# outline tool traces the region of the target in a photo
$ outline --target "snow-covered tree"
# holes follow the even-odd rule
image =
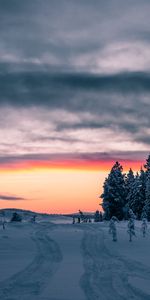
[[[6,225],[5,216],[5,211],[3,210],[0,211],[1,223],[4,230],[5,228],[5,223]]]
[[[103,215],[101,211],[100,210],[99,217],[101,223],[103,220]]]
[[[129,235],[129,241],[131,242],[132,241],[132,237],[135,236],[135,225],[134,224],[135,216],[132,210],[132,209],[129,210],[129,214],[128,229],[127,231]]]
[[[124,219],[128,220],[128,213],[130,206],[129,204],[131,200],[130,198],[132,197],[132,192],[135,179],[134,173],[133,172],[131,168],[130,167],[129,171],[125,177],[125,204],[123,209],[124,215]]]
[[[141,180],[141,176],[137,173],[136,178],[135,176],[134,183],[133,181],[127,197],[128,205],[133,211],[137,218],[138,219],[140,220],[141,218],[141,216],[145,202],[145,191],[143,189],[143,184]]]
[[[112,239],[113,241],[117,241],[117,233],[116,222],[118,222],[118,219],[114,216],[113,215],[109,223],[109,233],[112,234]]]
[[[146,186],[146,190],[145,192],[146,196],[145,205],[143,209],[143,214],[144,212],[147,216],[148,221],[150,221],[150,171],[148,171],[147,174]]]
[[[146,218],[143,218],[142,220],[141,229],[143,236],[144,237],[145,237],[147,230],[147,222]]]
[[[132,241],[132,237],[135,236],[134,223],[133,219],[130,218],[128,222],[128,231],[127,231],[129,235],[129,241],[131,242]]]
[[[150,172],[150,154],[146,160],[146,164],[144,166],[145,170],[146,168],[146,173],[149,172]]]
[[[106,220],[110,220],[111,216],[110,218],[111,213],[110,215],[110,210],[109,205],[110,207],[109,196],[109,183],[108,178],[106,178],[103,185],[103,194],[99,197],[104,199],[103,200],[102,207],[104,211],[104,219]]]
[[[143,196],[144,201],[145,203],[146,196],[145,192],[146,194],[146,179],[147,181],[146,177],[146,173],[141,167],[140,173],[139,177],[140,176],[141,191],[141,192]]]
[[[103,192],[101,196],[100,196],[103,200],[102,206],[104,210],[105,214],[105,219],[109,220],[112,216],[116,216],[119,220],[123,219],[123,208],[125,204],[125,182],[124,180],[125,174],[122,173],[123,169],[119,162],[116,162],[112,168],[110,173],[106,179],[105,180],[103,187]]]
[[[31,217],[31,222],[34,223],[36,222],[37,215],[36,214]]]
[[[11,222],[21,222],[22,221],[22,217],[16,212],[14,212],[11,219]]]
[[[136,217],[132,209],[129,209],[128,215],[130,216],[128,217],[134,220],[136,219]]]
[[[135,179],[134,174],[131,168],[130,168],[128,173],[127,174],[125,178],[125,187],[126,199],[128,203],[129,199],[128,198],[127,199],[128,195],[132,189],[132,187],[134,183]]]
[[[100,213],[97,209],[94,216],[94,222],[100,222]]]

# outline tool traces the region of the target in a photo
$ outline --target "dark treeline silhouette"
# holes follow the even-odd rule
[[[138,172],[134,174],[131,168],[127,174],[123,173],[123,168],[118,161],[116,162],[105,180],[103,187],[103,192],[100,198],[102,198],[102,205],[104,212],[104,217],[106,220],[110,220],[112,216],[116,216],[120,220],[124,219],[128,219],[128,215],[129,209],[132,209],[137,219],[139,220],[145,217],[150,221],[150,155],[149,155],[143,168]]]

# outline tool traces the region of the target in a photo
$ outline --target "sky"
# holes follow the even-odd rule
[[[135,171],[139,169],[149,154],[150,136],[150,23],[149,15],[150,0],[108,0],[104,1],[92,0],[43,0],[22,1],[18,0],[0,0],[0,142],[0,208],[13,207],[53,213],[66,213],[79,210],[90,211],[101,209],[99,196],[102,191],[103,182],[114,162],[119,159],[125,171],[131,166]]]

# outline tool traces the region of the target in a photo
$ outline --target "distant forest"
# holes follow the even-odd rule
[[[140,171],[135,174],[134,173],[131,168],[127,174],[123,173],[123,168],[119,162],[117,161],[112,168],[108,176],[105,180],[103,187],[103,192],[100,198],[102,198],[102,205],[104,212],[104,219],[110,220],[112,216],[116,216],[119,220],[128,219],[129,208],[130,210],[131,208],[135,215],[138,220],[142,219],[144,217],[150,221],[150,155],[149,155],[144,166]]]

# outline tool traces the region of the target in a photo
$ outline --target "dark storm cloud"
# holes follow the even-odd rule
[[[134,72],[109,75],[97,75],[80,73],[80,74],[75,73],[63,74],[56,74],[46,71],[34,71],[30,72],[20,72],[6,73],[4,72],[0,74],[0,104],[10,104],[16,106],[32,106],[36,105],[47,106],[54,108],[60,107],[67,109],[79,109],[82,107],[91,107],[92,102],[101,95],[101,93],[110,95],[110,93],[114,93],[116,96],[116,103],[118,97],[123,94],[128,96],[133,95],[135,96],[141,94],[150,92],[150,73]],[[95,105],[92,109],[96,110]],[[77,98],[74,100],[74,95]],[[98,102],[101,102],[100,97]]]
[[[133,140],[140,141],[149,145],[148,133],[145,132],[145,128],[149,128],[150,124],[150,104],[149,100],[150,94],[150,74],[142,72],[132,72],[108,75],[99,75],[80,73],[65,73],[61,74],[44,71],[32,72],[27,71],[25,72],[0,73],[0,103],[1,107],[8,105],[15,108],[26,108],[37,107],[47,109],[51,111],[59,109],[57,120],[53,122],[58,133],[66,129],[85,129],[90,128],[94,129],[109,128],[118,128],[123,131],[133,134]],[[91,118],[86,118],[79,116],[78,120],[73,122],[64,122],[61,117],[60,109],[77,114],[88,113]],[[32,134],[29,129],[28,135],[32,141],[39,139],[39,141],[45,140],[54,141],[55,137],[51,137],[46,135],[40,136]],[[61,136],[55,138],[60,140],[73,142],[76,139],[69,137]],[[2,116],[1,125],[6,124],[6,116]],[[43,122],[51,120],[46,119],[43,115]],[[142,137],[144,133],[145,138]],[[7,119],[9,123],[8,115]],[[140,132],[140,138],[138,132]]]
[[[52,73],[48,71],[34,71],[11,72],[5,72],[0,74],[0,103],[1,107],[8,105],[15,108],[24,108],[29,109],[33,107],[39,107],[39,109],[54,110],[59,110],[57,114],[57,119],[53,121],[55,128],[57,132],[62,132],[63,135],[58,137],[47,135],[47,133],[40,135],[32,133],[31,129],[23,129],[27,131],[28,136],[33,142],[39,140],[40,143],[45,140],[53,142],[54,140],[65,141],[69,143],[75,142],[76,138],[64,136],[63,131],[67,129],[69,130],[86,129],[90,128],[93,129],[110,128],[113,130],[119,129],[133,135],[133,140],[149,145],[149,133],[144,129],[148,129],[150,125],[150,104],[149,100],[150,94],[150,73],[138,72],[132,72],[108,75],[99,75],[80,73]],[[66,122],[61,118],[61,110],[79,115],[78,120]],[[3,115],[1,121],[1,126],[7,122],[9,123],[9,116]],[[46,119],[43,114],[43,122],[49,123],[51,119]],[[85,113],[90,115],[86,118],[81,115]],[[20,121],[17,116],[16,121]]]
[[[13,201],[18,201],[25,200],[25,198],[14,196],[12,196],[8,195],[10,196],[6,195],[0,195],[0,200]]]
[[[111,129],[115,135],[121,135],[123,131],[128,134],[130,141],[141,142],[144,146],[150,144],[149,138],[150,114],[150,36],[149,32],[150,24],[149,12],[150,8],[150,2],[146,0],[120,0],[103,1],[95,0],[68,0],[43,0],[24,1],[14,0],[1,0],[0,5],[0,34],[1,38],[0,49],[0,108],[10,107],[9,115],[1,115],[0,123],[2,131],[6,125],[9,130],[18,124],[18,132],[24,137],[25,133],[28,138],[20,140],[17,144],[16,130],[14,134],[14,142],[8,134],[8,145],[5,150],[10,152],[9,144],[16,145],[16,150],[21,144],[24,151],[31,148],[32,152],[37,148],[30,144],[38,141],[44,146],[44,142],[55,143],[55,140],[69,145],[78,141],[76,136],[67,135],[70,131],[85,130],[85,136],[88,129],[96,130]],[[34,127],[30,126],[20,125],[22,118],[21,113],[16,114],[16,120],[11,120],[11,108],[17,111],[24,108],[30,111],[33,107],[47,111],[58,111],[57,118],[52,120],[48,117],[40,117],[40,123]],[[62,118],[61,110],[75,114],[79,117],[73,121]],[[55,131],[50,135],[51,130],[50,122],[54,124]],[[46,133],[41,126],[47,122],[47,128]],[[33,124],[39,116],[33,114]],[[83,136],[77,138],[81,141]],[[88,113],[88,117],[83,115]],[[30,142],[29,148],[27,142]]]

